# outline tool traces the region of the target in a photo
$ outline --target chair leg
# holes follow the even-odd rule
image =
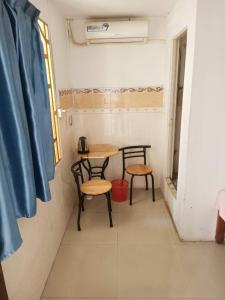
[[[148,190],[148,176],[146,174],[145,178],[146,184],[146,190]]]
[[[150,173],[150,174],[152,181],[152,194],[153,202],[155,202],[155,195],[154,182],[154,177],[152,173]]]
[[[110,192],[108,192],[108,196],[110,200],[109,202],[109,206],[110,212],[112,212],[112,208],[111,199]],[[108,199],[108,198],[107,197],[107,199]]]
[[[82,195],[79,199],[78,214],[77,223],[77,227],[78,231],[81,231],[80,222],[81,213],[82,207],[83,197]]]
[[[113,227],[112,217],[111,212],[112,212],[111,201],[110,193],[108,193],[110,192],[106,193],[107,203],[108,207],[108,211],[110,223],[110,227]]]
[[[84,212],[85,211],[84,204],[85,197],[83,195],[82,200],[82,211]]]
[[[132,195],[133,183],[134,175],[131,176],[130,189],[130,205],[132,205]]]

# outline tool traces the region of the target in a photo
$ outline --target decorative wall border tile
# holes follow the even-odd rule
[[[72,89],[59,90],[60,100],[60,104],[61,108],[67,109],[72,107],[76,109],[129,109],[134,109],[147,107],[152,108],[162,107],[163,103],[163,86],[148,86],[150,87],[122,88],[94,88]]]
[[[163,91],[163,87],[161,86],[155,86],[151,87],[147,87],[127,88],[91,88],[75,89],[77,88],[71,89],[65,89],[59,90],[59,95],[62,96],[73,94],[73,95],[76,94],[102,94],[111,92],[116,93],[122,93],[120,94],[127,93],[132,93],[136,92],[140,93],[147,92],[149,93],[154,92],[159,92]]]
[[[64,96],[73,95],[74,91],[74,89],[61,89],[63,90],[59,90],[59,95],[60,97]]]

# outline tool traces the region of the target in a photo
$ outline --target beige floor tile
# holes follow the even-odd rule
[[[120,203],[116,203],[115,201],[113,208],[116,214],[117,213],[122,213],[128,211],[147,214],[157,214],[162,213],[164,212],[163,207],[163,201],[160,200],[155,202],[150,201],[146,198],[142,199],[139,199],[139,201],[137,201],[131,206],[129,205],[129,201],[127,201]]]
[[[62,245],[56,258],[55,263],[48,279],[43,295],[43,297],[103,297],[116,297],[116,246],[102,245],[101,246],[95,245],[82,246],[74,245]]]
[[[124,298],[118,298],[115,300],[196,300],[193,298],[173,298],[175,297],[171,298],[160,298],[156,297],[158,298],[152,297],[148,298],[144,297],[135,298],[131,297],[133,298],[126,298],[122,297]],[[214,299],[217,300],[219,299]]]
[[[135,189],[134,192],[133,204],[131,207],[129,204],[129,199],[124,202],[119,203],[113,201],[114,203],[114,208],[115,212],[119,212],[120,213],[125,211],[129,211],[147,213],[152,213],[154,212],[159,214],[163,209],[164,211],[164,201],[162,200],[160,192],[156,191],[156,197],[157,201],[153,202],[151,196],[151,192],[143,189]]]
[[[183,243],[178,247],[184,269],[184,270],[188,278],[189,283],[189,287],[193,292],[194,297],[206,299],[207,298],[225,298],[225,245],[219,245],[212,243]]]
[[[161,194],[160,190],[156,189],[156,200],[157,201],[153,202],[151,196],[151,190],[147,191],[144,189],[134,189],[133,207],[129,205],[129,194],[127,200],[123,202],[117,202],[113,200],[112,201],[112,209],[115,213],[123,211],[132,209],[136,211],[142,211],[142,212],[146,210],[157,210],[160,206],[160,208],[164,209],[164,201]],[[85,207],[87,211],[96,212],[103,212],[107,211],[107,203],[104,195],[100,195],[102,196],[96,196],[95,198],[94,196],[92,200],[86,200],[85,203]]]
[[[90,212],[106,212],[107,214],[108,210],[107,205],[107,201],[105,195],[98,195],[100,196],[95,196],[90,200],[85,200],[84,207],[85,205],[85,211]],[[111,200],[112,204],[112,208],[114,203],[114,202]],[[77,212],[77,207],[75,209]]]
[[[77,226],[76,224],[77,220],[77,216],[73,215],[69,223],[62,242],[64,244],[81,244],[79,243],[86,244],[113,244],[117,243],[117,216],[114,214],[112,214],[113,223],[114,227],[110,228],[109,223],[108,211],[98,213],[94,212],[90,212],[86,210],[81,217],[81,226],[82,230],[77,232]]]
[[[191,298],[192,294],[188,286],[186,276],[182,267],[177,248],[174,246],[129,246],[119,246],[118,261],[118,293],[119,297],[134,297],[138,298],[145,297],[157,297],[180,298]]]
[[[85,298],[87,297],[83,298],[84,297],[80,298],[81,297],[77,298],[78,297],[74,298],[75,297],[71,298],[72,297],[63,298],[59,297],[55,298],[50,297],[52,298],[42,298],[42,300],[118,300],[115,298],[101,298],[103,297],[99,298],[100,297],[96,298],[97,297],[93,298],[94,297],[90,298]],[[159,300],[161,299],[156,299]]]
[[[173,231],[167,222],[162,214],[158,215],[159,216],[149,213],[149,215],[140,213],[126,212],[128,213],[122,213],[118,215],[118,243],[125,244],[161,244],[166,245],[175,243],[175,239]]]
[[[155,197],[156,201],[154,203],[152,200],[152,192],[150,188],[147,192],[145,189],[133,189],[133,206],[135,206],[137,210],[138,209],[142,210],[147,207],[150,208],[151,206],[154,207],[156,206],[152,204],[156,204],[158,205],[162,202],[163,198],[161,193],[159,189],[156,189],[155,192]],[[126,203],[128,208],[129,207],[130,207],[129,203],[130,197],[128,192],[128,197],[126,201],[119,203],[120,204]]]
[[[183,243],[179,241],[163,199],[159,191],[155,191],[157,200],[154,204],[151,199],[151,191],[139,190],[134,190],[134,205],[129,207],[129,201],[119,203],[112,201],[114,227],[110,229],[106,203],[104,197],[97,197],[85,202],[85,211],[81,219],[82,232],[77,232],[76,227],[76,211],[71,219],[66,231],[65,235],[43,295],[45,300],[67,299],[82,300],[100,299],[115,300],[194,300],[225,300],[225,245],[220,246],[213,243]]]
[[[150,244],[156,244],[158,243],[167,245],[169,243],[171,244],[177,242],[177,236],[174,232],[174,229],[169,215],[165,205],[164,201],[159,199],[155,202],[149,201],[147,197],[148,191],[142,190],[136,190],[136,201],[134,205],[125,207],[121,206],[121,208],[118,212],[118,243],[122,243],[137,244],[141,243]]]
[[[193,298],[157,298],[148,298],[144,297],[138,298],[119,298],[98,298],[94,297],[88,298],[84,297],[80,298],[81,297],[77,298],[78,297],[74,298],[75,297],[71,298],[72,297],[63,298],[59,297],[55,298],[50,297],[52,298],[42,298],[42,300],[196,300]],[[199,300],[225,300],[225,299],[204,298]]]
[[[196,300],[193,298],[148,298],[144,297],[140,298],[106,298],[85,298],[87,297],[83,298],[84,297],[80,298],[70,298],[54,298],[50,297],[52,298],[42,298],[42,300]],[[209,298],[208,298],[206,299],[200,299],[203,300],[213,300]],[[225,300],[223,299],[212,299],[215,300]]]
[[[174,225],[167,208],[166,207],[164,203],[164,209],[165,217],[164,219],[167,223],[170,229],[170,234],[171,234],[173,238],[173,242],[180,244],[181,240],[180,239],[177,231],[175,227],[175,225]]]

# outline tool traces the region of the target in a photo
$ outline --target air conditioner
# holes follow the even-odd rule
[[[133,20],[131,21],[115,21],[91,22],[86,24],[85,29],[85,33],[88,44],[116,43],[143,43],[147,41],[148,35],[148,21]]]

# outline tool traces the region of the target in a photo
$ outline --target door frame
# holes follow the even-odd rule
[[[168,139],[168,144],[167,167],[167,177],[172,185],[174,186],[172,180],[173,171],[174,151],[175,132],[176,118],[176,110],[177,100],[178,86],[179,64],[179,54],[180,40],[183,36],[188,34],[188,31],[186,27],[184,30],[183,30],[173,39],[172,44],[172,59],[171,72],[170,89],[171,91],[169,97],[170,101],[169,102],[168,122],[169,126]]]

